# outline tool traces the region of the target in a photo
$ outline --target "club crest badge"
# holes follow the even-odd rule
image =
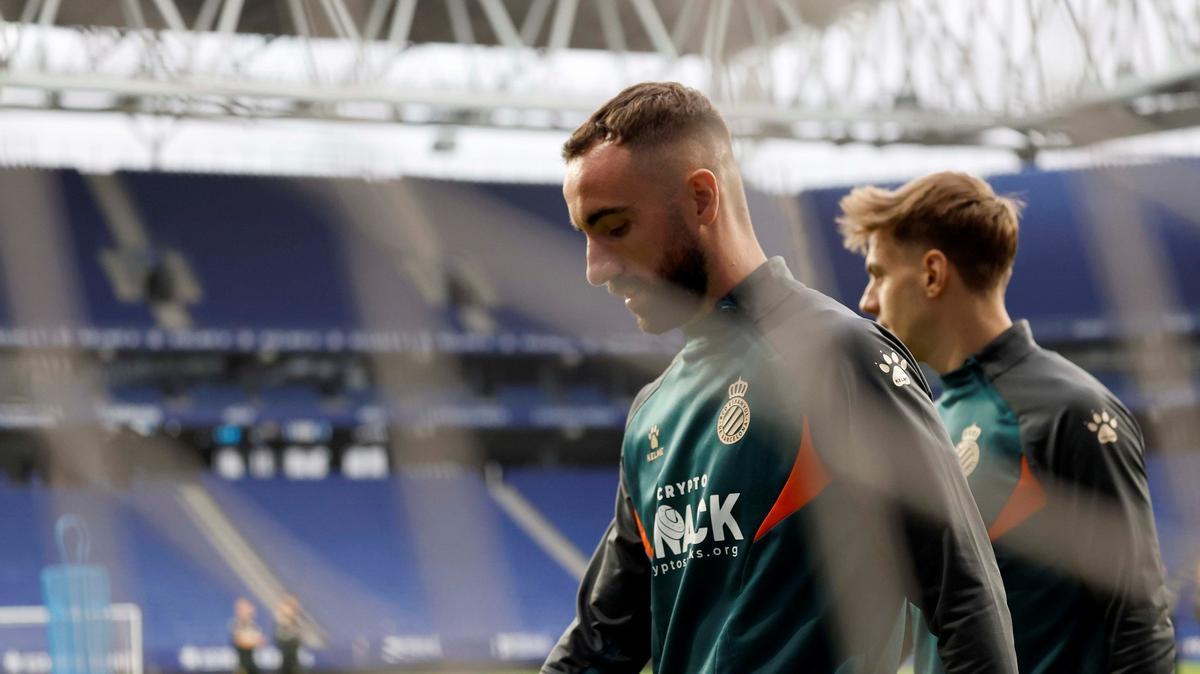
[[[750,385],[740,378],[728,387],[729,399],[721,410],[717,420],[716,429],[718,438],[724,445],[731,445],[741,440],[747,431],[751,420],[751,411],[748,402],[744,399]]]
[[[971,425],[963,429],[960,440],[956,446],[957,454],[964,476],[970,476],[978,465],[980,457],[980,448],[978,441],[982,433],[982,428],[973,422]]]

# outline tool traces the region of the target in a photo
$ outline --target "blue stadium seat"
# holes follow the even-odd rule
[[[504,480],[515,488],[586,556],[595,548],[613,517],[618,474],[615,468],[560,468],[548,469],[515,467],[505,471]]]
[[[208,383],[189,387],[182,399],[168,406],[166,410],[168,417],[187,424],[204,425],[218,425],[225,422],[224,413],[231,408],[251,405],[251,398],[242,387],[230,384]]]
[[[120,404],[135,405],[143,405],[164,406],[166,397],[164,391],[158,387],[141,385],[111,387],[108,391],[111,402]]]
[[[262,388],[258,395],[259,419],[270,421],[280,421],[292,419],[318,419],[326,416],[321,394],[311,386],[294,384]]]

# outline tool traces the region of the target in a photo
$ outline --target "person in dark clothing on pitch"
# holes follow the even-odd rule
[[[872,187],[858,187],[842,200],[839,226],[847,248],[865,255],[868,280],[859,308],[902,339],[916,358],[938,371],[945,389],[936,403],[993,544],[1011,613],[1020,671],[1025,674],[1130,672],[1168,674],[1174,671],[1175,644],[1146,474],[1142,433],[1126,407],[1097,380],[1061,356],[1036,345],[1027,322],[1010,320],[1004,297],[1017,249],[1019,202],[996,195],[988,183],[966,174],[945,172],[919,178],[893,191]],[[936,622],[926,609],[912,611],[916,673],[929,674],[952,670],[931,628]]]
[[[299,651],[301,644],[300,608],[299,603],[295,596],[289,594],[283,597],[276,608],[274,640],[281,657],[279,669],[279,674],[301,674],[302,670],[299,658]]]
[[[261,674],[254,656],[255,650],[265,642],[261,629],[255,621],[256,610],[254,605],[244,597],[238,597],[235,602],[234,611],[234,616],[230,624],[231,639],[237,655],[238,667],[235,674]]]

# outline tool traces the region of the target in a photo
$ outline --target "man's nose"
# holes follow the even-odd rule
[[[603,286],[618,277],[622,270],[621,260],[613,249],[590,238],[587,245],[587,253],[586,260],[587,264],[586,275],[588,282],[593,286]]]
[[[876,294],[872,285],[868,285],[860,299],[859,304],[859,308],[864,313],[876,317],[879,313],[879,305],[877,299]]]

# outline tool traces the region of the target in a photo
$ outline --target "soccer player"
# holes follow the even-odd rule
[[[302,670],[299,658],[299,651],[301,644],[300,604],[295,596],[287,594],[278,603],[275,614],[275,625],[274,640],[281,656],[278,674],[301,674]]]
[[[1012,323],[1004,302],[1017,248],[1019,203],[997,195],[985,181],[960,173],[939,173],[914,180],[894,191],[862,186],[842,199],[839,225],[847,248],[865,254],[868,282],[859,307],[901,338],[915,356],[940,374],[945,388],[937,404],[992,541],[1004,581],[1021,673],[1173,672],[1174,644],[1144,463],[1142,435],[1130,413],[1102,384],[1066,359],[1036,345],[1027,322]],[[924,622],[915,614],[914,639],[918,674],[952,669],[949,661],[938,662],[935,620],[925,611]]]
[[[261,630],[255,621],[256,608],[247,598],[239,597],[235,600],[234,617],[230,624],[232,642],[237,654],[237,667],[234,674],[261,674],[254,656],[254,651],[265,642]]]
[[[614,519],[594,554],[580,588],[576,616],[542,668],[543,673],[638,672],[650,658],[657,674],[895,672],[900,660],[906,598],[926,610],[949,671],[979,673],[1017,671],[1003,589],[984,528],[922,377],[905,347],[887,331],[794,280],[781,258],[767,260],[754,234],[728,128],[704,95],[674,83],[645,83],[628,88],[597,110],[566,142],[564,196],[574,226],[587,238],[586,279],[622,298],[644,332],[659,333],[682,327],[686,342],[668,369],[638,394],[627,419]]]
[[[1200,622],[1200,562],[1197,562],[1195,569],[1195,575],[1192,598],[1193,604],[1192,608],[1194,616],[1197,622]]]

